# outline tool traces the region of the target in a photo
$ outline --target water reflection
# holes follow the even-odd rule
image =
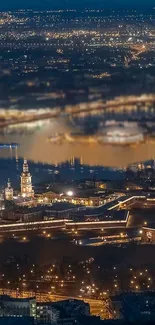
[[[106,144],[92,143],[73,143],[65,142],[61,144],[56,143],[52,143],[47,140],[50,136],[60,132],[64,133],[67,132],[71,132],[75,129],[73,125],[66,123],[65,118],[53,119],[42,124],[30,133],[24,132],[20,134],[16,133],[10,134],[0,135],[0,142],[16,142],[20,144],[19,148],[15,151],[14,149],[6,150],[0,149],[0,157],[12,158],[13,157],[25,157],[31,161],[52,164],[57,164],[70,159],[70,157],[82,157],[84,164],[94,165],[113,166],[117,167],[126,166],[130,163],[152,159],[155,155],[155,147],[154,142],[147,142],[132,146],[115,146]]]
[[[54,164],[36,163],[32,161],[29,161],[29,166],[33,179],[33,183],[36,186],[45,182],[45,183],[62,182],[60,181],[70,182],[78,180],[86,180],[84,179],[96,181],[100,179],[104,180],[119,180],[124,179],[125,173],[125,169],[110,168],[94,165],[96,166],[92,166],[84,164],[83,163],[82,159],[71,157],[71,159],[62,163]],[[7,179],[9,178],[11,179],[11,183],[15,188],[19,189],[20,185],[20,176],[22,171],[23,161],[22,157],[18,159],[14,158],[0,158],[0,169],[1,173],[0,184],[1,187],[6,185]]]

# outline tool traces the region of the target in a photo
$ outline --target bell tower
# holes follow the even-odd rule
[[[22,197],[29,198],[33,198],[34,196],[34,191],[32,185],[32,177],[29,171],[29,169],[28,164],[26,159],[24,159],[23,167],[23,171],[21,175],[21,193]]]
[[[10,201],[13,200],[13,188],[11,186],[10,180],[8,179],[7,187],[5,189],[5,199]]]

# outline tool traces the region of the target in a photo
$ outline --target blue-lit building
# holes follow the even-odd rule
[[[124,319],[131,322],[138,321],[155,321],[155,292],[133,292],[129,293],[125,293],[112,297],[111,296],[110,303],[111,313],[114,319]]]

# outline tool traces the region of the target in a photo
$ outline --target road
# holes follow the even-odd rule
[[[36,297],[37,301],[45,302],[50,301],[58,301],[70,299],[78,299],[82,300],[86,302],[90,305],[90,309],[91,315],[94,315],[99,316],[103,319],[105,319],[109,318],[109,314],[107,309],[106,306],[106,302],[103,300],[84,298],[74,297],[61,295],[57,295],[49,293],[33,292],[25,291],[21,293],[17,293],[17,291],[13,290],[6,289],[4,290],[0,289],[0,294],[7,294],[14,297],[19,297],[23,298],[30,297]]]
[[[107,312],[105,303],[101,300],[89,299],[88,297],[87,299],[81,298],[82,301],[83,300],[89,304],[90,306],[90,310],[92,315],[99,315],[102,319],[107,318]],[[57,295],[49,295],[49,300],[54,301],[54,300],[56,301],[68,299],[80,299],[79,297],[72,297]]]
[[[15,118],[15,116],[10,115],[8,120],[8,115],[11,110],[7,111],[7,115],[6,120],[1,121],[0,124],[0,128],[6,127],[10,125],[13,125],[32,122],[40,120],[45,120],[53,118],[57,118],[61,116],[66,117],[70,117],[81,113],[84,114],[89,114],[90,112],[103,113],[108,110],[112,111],[116,109],[122,110],[124,110],[126,106],[131,112],[131,106],[135,106],[139,103],[146,103],[151,104],[155,103],[155,95],[143,95],[139,96],[127,96],[117,97],[112,100],[109,100],[105,102],[104,101],[92,102],[91,105],[85,105],[82,109],[78,104],[70,107],[66,107],[64,112],[63,110],[63,113],[60,107],[53,108],[52,110],[51,110],[47,112],[43,112],[39,114],[36,112],[33,114],[29,114],[29,112],[25,113],[25,110],[22,116],[18,116],[17,112]],[[5,119],[5,116],[2,115],[2,118]],[[142,53],[141,50],[138,54]]]

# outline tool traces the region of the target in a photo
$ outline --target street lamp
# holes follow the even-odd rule
[[[74,194],[72,190],[69,190],[67,193],[68,196],[72,197],[73,195]]]

